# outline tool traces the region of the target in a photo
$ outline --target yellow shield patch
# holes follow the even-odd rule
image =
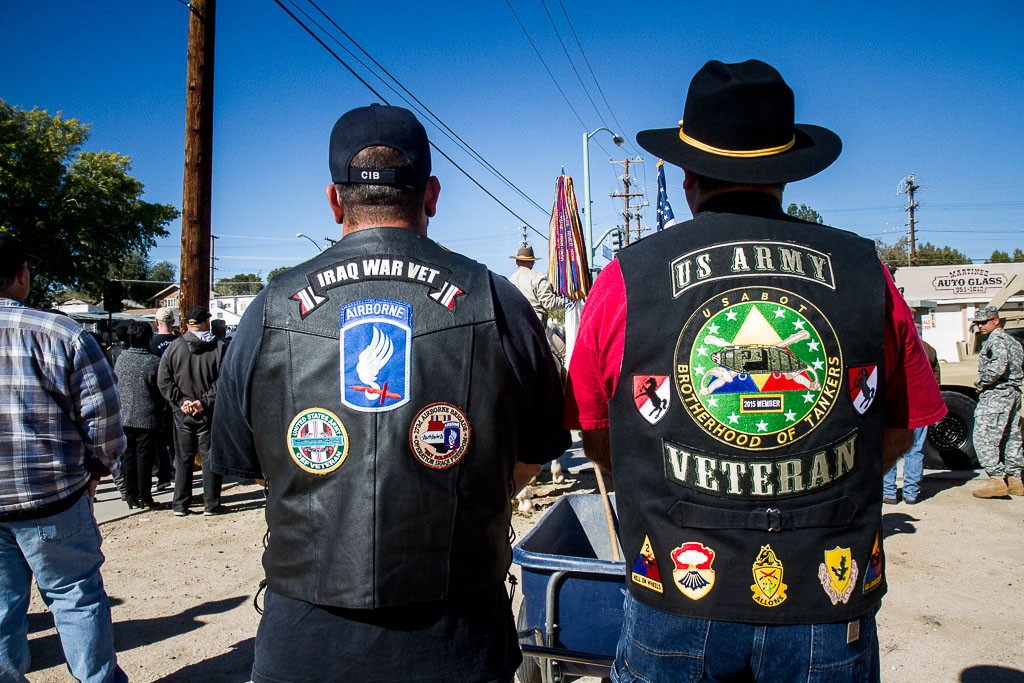
[[[754,582],[750,587],[753,593],[753,600],[765,607],[776,607],[787,599],[786,591],[788,587],[783,581],[783,565],[769,545],[763,545],[752,567]]]
[[[847,603],[855,585],[858,574],[858,567],[849,548],[834,547],[836,548],[824,552],[824,561],[819,567],[819,578],[826,593],[834,606],[840,603]]]

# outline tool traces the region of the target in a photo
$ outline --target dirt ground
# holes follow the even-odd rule
[[[961,476],[929,472],[923,482],[923,503],[884,507],[889,593],[879,614],[882,679],[887,682],[960,681],[967,683],[1024,683],[1024,545],[1021,533],[1024,522],[1024,498],[979,501],[969,493],[981,483]],[[258,617],[252,602],[262,575],[260,559],[264,526],[262,490],[252,483],[226,489],[223,502],[232,508],[230,515],[208,518],[198,515],[175,519],[169,511],[153,511],[102,524],[106,562],[102,573],[111,599],[119,661],[135,683],[172,682],[234,683],[248,681]],[[32,669],[28,677],[32,683],[65,683],[73,680],[67,672],[51,617],[35,596],[29,618]],[[521,539],[559,495],[596,491],[592,472],[582,466],[582,459],[567,457],[570,467],[564,485],[541,485],[534,512],[514,515],[514,528]]]

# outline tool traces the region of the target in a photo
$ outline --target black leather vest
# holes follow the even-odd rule
[[[766,624],[819,623],[847,620],[868,610],[885,592],[881,543],[881,470],[884,278],[871,241],[822,225],[730,213],[701,213],[695,219],[645,239],[618,254],[628,301],[624,356],[616,392],[610,402],[612,455],[629,589],[638,600],[660,610],[688,616]]]
[[[376,608],[445,599],[502,582],[509,563],[510,481],[516,458],[514,407],[523,398],[501,345],[489,272],[485,267],[404,229],[380,228],[350,234],[309,263],[275,277],[268,285],[261,350],[251,386],[256,450],[270,489],[266,512],[271,537],[263,561],[271,590],[316,604],[353,608]]]

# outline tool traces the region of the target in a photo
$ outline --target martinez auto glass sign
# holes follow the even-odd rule
[[[935,277],[932,282],[933,288],[937,291],[949,292],[961,294],[974,293],[983,293],[994,290],[998,290],[1006,284],[1008,278],[1004,273],[993,272],[982,268],[967,267],[963,268],[953,268],[948,271]]]

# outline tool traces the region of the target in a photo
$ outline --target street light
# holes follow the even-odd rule
[[[593,229],[591,211],[590,173],[589,158],[589,139],[600,131],[606,131],[610,133],[614,144],[621,147],[624,141],[622,137],[605,127],[601,127],[589,133],[584,133],[583,138],[584,197],[584,204],[586,223],[586,228],[584,237],[587,250],[588,261],[592,264],[595,253],[592,233]]]
[[[304,238],[308,240],[315,245],[319,252],[323,251],[322,247],[314,240],[310,237],[301,232],[296,234],[296,238]]]

